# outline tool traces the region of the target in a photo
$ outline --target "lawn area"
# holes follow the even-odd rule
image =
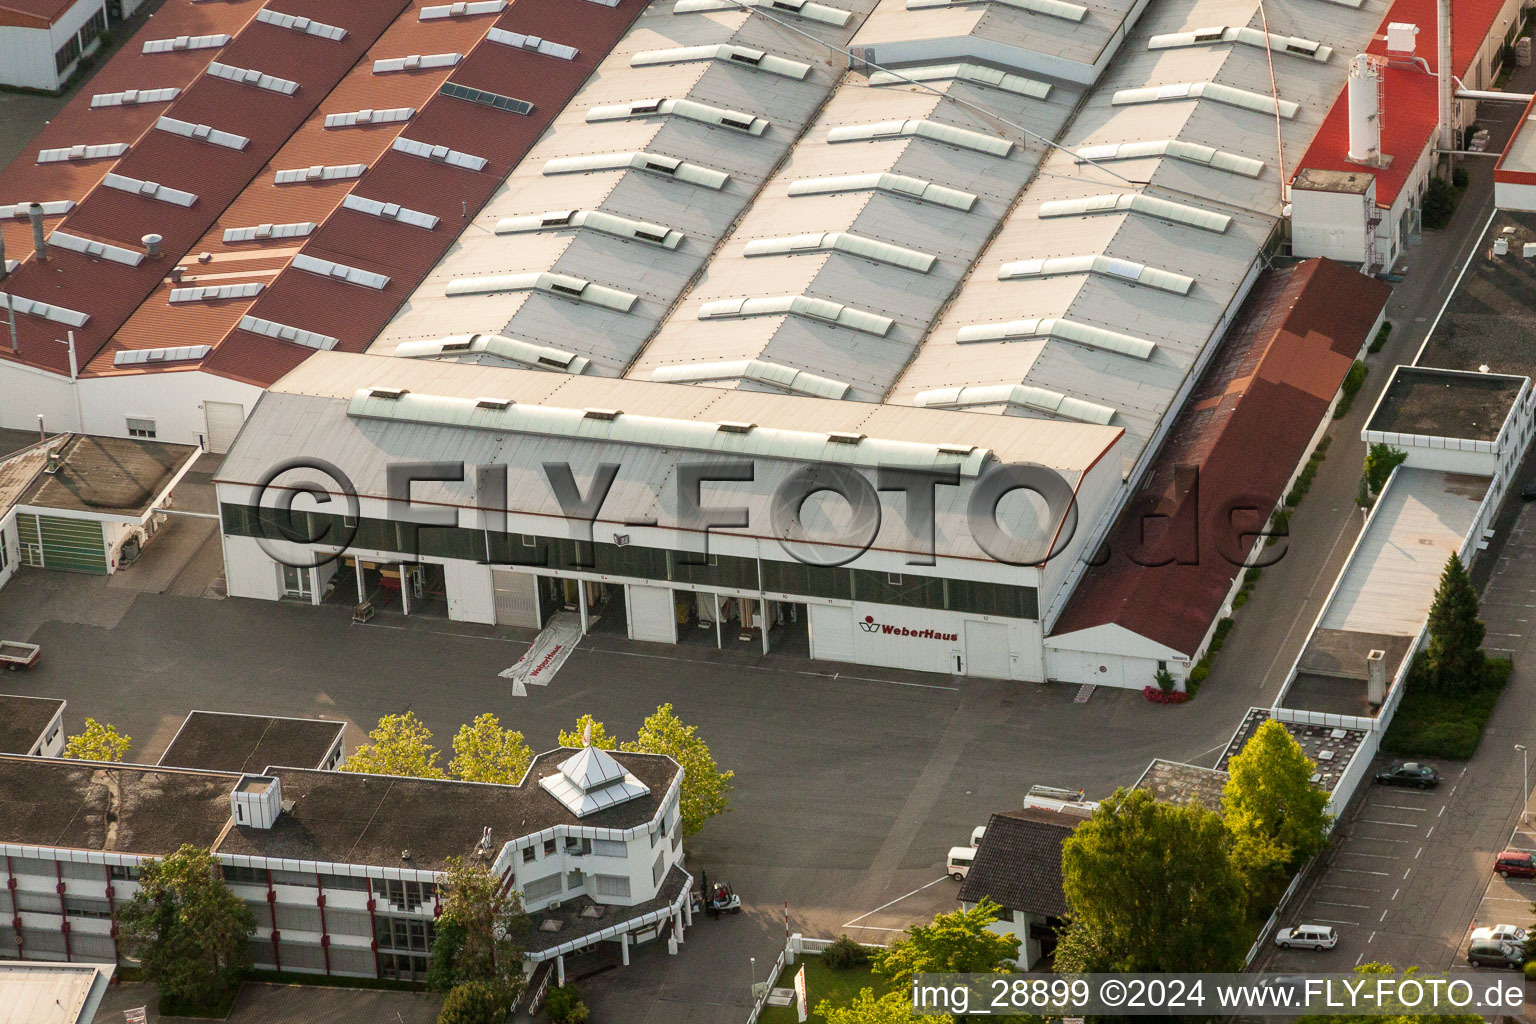
[[[1419,680],[1410,675],[1404,697],[1381,743],[1381,751],[1394,755],[1461,760],[1470,758],[1479,745],[1485,725],[1509,677],[1510,662],[1489,660],[1489,682],[1475,690],[1452,693],[1427,690]]]
[[[823,965],[818,955],[800,957],[794,967],[787,967],[779,976],[776,987],[791,988],[795,974],[803,963],[806,974],[810,1022],[823,1022],[824,1018],[815,1013],[815,1008],[821,1000],[829,999],[840,1006],[854,999],[861,988],[873,988],[878,996],[890,991],[892,987],[888,979],[872,974],[867,966],[855,967],[839,971],[830,970]],[[766,1006],[760,1018],[761,1024],[795,1024],[797,1016],[793,1005],[786,1007]]]

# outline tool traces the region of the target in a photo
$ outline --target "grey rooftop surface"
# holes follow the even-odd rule
[[[65,702],[59,699],[0,694],[0,753],[28,754],[39,737]]]
[[[287,769],[271,772],[281,779],[284,810],[270,829],[233,826],[218,847],[217,853],[435,871],[446,869],[447,858],[469,856],[481,838],[483,828],[490,825],[495,843],[563,824],[624,830],[650,821],[679,769],[671,759],[660,755],[614,752],[615,758],[651,788],[651,794],[578,819],[537,785],[538,780],[551,773],[574,751],[564,748],[539,755],[520,786],[505,786],[363,774]]]
[[[1536,293],[1536,259],[1523,257],[1523,245],[1536,242],[1536,214],[1497,211],[1494,217],[1417,362],[1421,365],[1473,371],[1486,364],[1493,373],[1536,376],[1536,311],[1529,298]],[[1491,247],[1499,237],[1508,241],[1508,255],[1494,256]]]
[[[1374,717],[1376,710],[1368,700],[1366,657],[1372,650],[1385,652],[1384,664],[1388,685],[1396,675],[1408,651],[1411,637],[1398,635],[1326,628],[1318,628],[1300,655],[1297,675],[1285,693],[1284,707],[1330,714]]]
[[[246,773],[260,772],[267,766],[320,768],[346,726],[345,722],[191,711],[175,736],[157,764],[164,766]]]
[[[1362,165],[1358,172],[1305,168],[1298,173],[1292,186],[1293,190],[1320,191],[1347,194],[1364,195],[1375,176],[1373,168]]]
[[[235,775],[0,754],[0,806],[6,809],[0,820],[0,842],[93,851],[107,851],[156,856],[172,853],[185,842],[206,848],[213,846],[229,817],[228,794],[239,777]]]
[[[1317,764],[1316,784],[1326,792],[1332,792],[1344,770],[1354,756],[1366,734],[1358,730],[1282,722],[1286,729],[1302,748],[1304,753]],[[1240,752],[1260,726],[1271,717],[1270,710],[1262,708],[1251,708],[1218,763],[1217,768],[1225,772],[1232,757]]]
[[[179,470],[200,453],[197,447],[130,438],[75,435],[61,449],[61,465],[57,472],[40,476],[17,504],[77,512],[142,516]]]
[[[1413,366],[1399,366],[1366,426],[1367,431],[1488,441],[1496,439],[1524,384],[1524,377],[1491,373],[1470,373]]]
[[[681,894],[690,877],[682,867],[675,864],[669,870],[653,898],[630,905],[600,904],[585,896],[564,899],[531,914],[532,929],[520,938],[524,947],[529,953],[537,953],[603,930],[621,922],[631,921],[671,906]]]
[[[1198,805],[1217,813],[1221,811],[1222,792],[1230,776],[1226,771],[1171,761],[1159,758],[1151,763],[1133,788],[1150,792],[1158,802],[1169,803],[1179,806]]]

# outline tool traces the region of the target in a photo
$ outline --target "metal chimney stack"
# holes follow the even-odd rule
[[[40,203],[32,202],[28,208],[28,214],[33,230],[35,257],[38,261],[45,261],[47,257],[47,247],[43,221],[44,211]]]
[[[142,236],[141,241],[146,248],[147,256],[152,259],[158,259],[161,255],[161,244],[163,239],[161,235],[152,233]]]
[[[1348,160],[1375,165],[1379,160],[1381,146],[1380,89],[1379,71],[1370,56],[1361,53],[1351,60],[1347,84],[1348,106]]]
[[[1452,51],[1452,21],[1450,0],[1437,0],[1438,44],[1437,63],[1440,139],[1441,151],[1450,152],[1458,148],[1455,138],[1453,110],[1454,96],[1453,79],[1454,73]]]

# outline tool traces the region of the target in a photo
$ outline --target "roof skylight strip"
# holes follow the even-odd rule
[[[972,325],[960,328],[956,336],[957,344],[999,341],[1045,337],[1072,342],[1099,350],[1145,360],[1151,357],[1156,348],[1154,342],[1063,318],[1044,318],[1019,320],[994,324]]]
[[[345,165],[315,165],[305,168],[284,169],[274,172],[274,184],[286,184],[347,179],[359,177],[365,173],[368,168],[368,164],[347,164]]]
[[[497,235],[524,233],[571,228],[586,228],[597,232],[674,251],[684,238],[682,232],[665,226],[623,217],[596,210],[567,210],[501,219],[496,224],[494,230]]]
[[[1002,384],[944,388],[925,391],[914,396],[913,405],[927,408],[964,408],[987,405],[1003,404],[1045,412],[1055,416],[1082,422],[1109,425],[1116,412],[1114,408],[1071,397],[1060,392],[1025,384]]]
[[[727,380],[748,380],[789,393],[838,400],[843,399],[851,388],[850,384],[774,362],[762,360],[732,361],[666,365],[653,368],[651,380],[668,382],[691,383]]]
[[[130,266],[138,266],[145,258],[145,253],[55,230],[48,237],[49,244],[55,247]]]
[[[534,103],[505,95],[469,87],[453,82],[444,82],[439,89],[441,95],[471,102],[522,115],[530,115],[534,110]]]
[[[0,306],[7,306],[17,313],[35,316],[73,327],[83,327],[90,318],[89,314],[7,293],[0,291]]]
[[[1049,201],[1040,205],[1039,214],[1041,218],[1063,217],[1106,213],[1133,212],[1175,223],[1218,233],[1224,232],[1231,222],[1231,216],[1138,193],[1110,194],[1073,199]]]
[[[929,272],[936,261],[937,256],[846,232],[827,232],[753,240],[746,245],[744,255],[748,257],[834,251],[925,274]]]
[[[488,162],[486,158],[476,156],[438,145],[431,145],[402,137],[395,138],[392,144],[392,149],[425,159],[445,163],[478,172],[484,168]]]
[[[1152,87],[1117,90],[1111,98],[1112,105],[1125,105],[1205,98],[1215,102],[1268,114],[1273,117],[1277,109],[1282,117],[1290,119],[1295,117],[1300,108],[1298,103],[1282,99],[1278,100],[1272,96],[1210,82],[1184,82]]]
[[[244,315],[237,324],[238,328],[257,334],[319,350],[331,350],[340,342],[337,338],[256,317]]]
[[[419,21],[502,13],[508,7],[506,0],[462,0],[451,4],[422,7],[419,13]]]
[[[197,200],[197,194],[165,186],[158,183],[129,177],[110,171],[102,180],[102,185],[118,190],[135,194],[184,207],[191,207]]]
[[[498,335],[482,334],[449,336],[437,339],[400,343],[392,355],[402,358],[451,358],[459,355],[484,353],[508,361],[541,369],[554,370],[580,375],[590,366],[590,360],[573,352]]]
[[[374,60],[371,73],[378,74],[406,71],[425,70],[446,67],[455,67],[463,58],[462,54],[454,52],[429,55],[411,55],[395,58],[386,58]]]
[[[306,236],[314,231],[318,225],[314,222],[295,222],[280,224],[265,224],[225,229],[222,238],[223,243],[254,241],[263,241]]]
[[[398,108],[378,109],[366,108],[355,111],[334,113],[325,115],[324,127],[329,129],[359,126],[368,126],[404,122],[415,116],[417,110],[413,107],[402,107]]]
[[[795,315],[881,337],[885,336],[894,324],[892,319],[827,300],[800,295],[778,296],[728,300],[703,303],[697,314],[699,320],[740,318],[769,315]]]
[[[391,280],[389,276],[368,271],[355,267],[311,256],[301,252],[293,257],[292,266],[300,270],[332,279],[380,291],[387,287]]]
[[[1259,28],[1219,26],[1176,33],[1153,35],[1148,42],[1149,51],[1221,43],[1238,43],[1323,63],[1327,62],[1332,52],[1332,48],[1308,39],[1262,32]]]
[[[336,41],[344,39],[348,33],[346,29],[313,20],[309,18],[280,13],[264,7],[256,13],[256,20],[277,27]]]
[[[795,80],[804,80],[811,70],[810,65],[739,45],[717,44],[644,51],[636,53],[630,59],[631,67],[640,67],[712,60],[744,67]]]
[[[1147,286],[1182,296],[1187,295],[1195,283],[1193,278],[1131,261],[1098,254],[1041,258],[1005,263],[998,270],[998,280],[1013,280],[1089,273]]]
[[[119,157],[128,151],[129,143],[111,143],[110,144],[84,145],[40,150],[36,162],[40,164],[56,162],[68,162]]]
[[[668,115],[720,127],[759,137],[770,125],[766,119],[747,113],[713,106],[685,99],[643,99],[627,104],[591,107],[584,118],[588,123]]]
[[[515,32],[500,28],[491,28],[486,37],[489,41],[566,60],[573,60],[580,54],[576,47],[560,44],[541,37]]]
[[[938,185],[924,179],[887,172],[883,173],[856,174],[792,181],[788,190],[789,197],[863,191],[878,191],[922,202],[969,212],[977,198],[974,194]]]
[[[437,216],[406,208],[394,203],[386,203],[362,197],[350,192],[343,200],[342,207],[373,216],[431,230],[435,228],[440,220]]]
[[[901,85],[911,82],[924,82],[958,80],[991,87],[1004,91],[1037,99],[1047,99],[1052,87],[1048,83],[978,64],[963,62],[954,64],[905,67],[896,72],[878,71],[869,76],[868,84],[872,86]]]
[[[504,292],[536,291],[589,305],[595,305],[627,314],[638,300],[637,295],[593,283],[587,280],[567,275],[546,272],[540,273],[501,275],[455,279],[448,283],[444,294],[451,296],[494,294]]]
[[[737,0],[677,0],[673,9],[674,14],[697,13],[723,10],[732,11],[739,10],[741,6],[770,10],[776,13],[787,13],[807,20],[839,27],[844,27],[852,16],[850,11],[804,0],[739,0],[739,7]]]
[[[168,302],[174,303],[249,298],[257,296],[265,287],[265,282],[246,282],[246,283],[199,286],[191,286],[171,289]]]
[[[1075,155],[1078,163],[1164,157],[1172,158],[1254,178],[1260,175],[1264,166],[1262,161],[1219,150],[1206,146],[1179,140],[1150,140],[1090,146],[1077,149]]]
[[[297,82],[270,75],[255,69],[240,68],[215,61],[210,63],[207,69],[208,75],[241,84],[250,85],[264,90],[286,95],[293,95],[299,87]]]
[[[685,162],[679,159],[641,151],[550,159],[541,170],[544,175],[552,175],[610,170],[632,169],[716,190],[723,189],[730,177],[727,173]]]
[[[890,138],[921,138],[1001,157],[1009,155],[1014,145],[1011,141],[994,136],[924,119],[902,120],[836,127],[828,131],[827,142],[832,143],[876,140]]]
[[[140,349],[125,349],[114,353],[113,364],[117,366],[198,360],[207,355],[213,349],[208,345],[193,345],[189,346],[163,347]]]
[[[55,201],[50,201],[39,203],[45,216],[63,216],[75,208],[76,202],[70,199]],[[27,201],[9,205],[0,205],[0,218],[9,218],[26,219],[29,215],[29,209],[32,204]]]
[[[91,107],[96,108],[137,105],[174,100],[180,95],[181,90],[178,86],[161,88],[138,90],[126,90],[118,92],[96,94],[92,96]]]
[[[1088,9],[1081,5],[1060,0],[907,0],[906,5],[907,10],[915,10],[959,6],[981,2],[992,3],[1036,14],[1044,15],[1074,22],[1080,22],[1086,17]]]
[[[205,124],[196,124],[163,115],[156,120],[155,128],[173,134],[239,151],[244,150],[250,141],[247,137],[213,128]]]
[[[228,34],[212,34],[197,36],[180,36],[172,38],[144,41],[141,53],[148,54],[223,47],[233,38]]]

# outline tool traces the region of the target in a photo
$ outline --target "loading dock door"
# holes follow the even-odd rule
[[[809,605],[809,626],[812,658],[845,662],[854,662],[854,624],[852,612],[849,608],[841,606]]]
[[[1010,675],[1009,640],[1008,627],[1003,623],[978,621],[971,620],[964,624],[966,675],[1006,680]]]
[[[229,403],[205,401],[204,406],[207,429],[206,441],[207,449],[210,453],[221,454],[226,453],[233,442],[243,422],[244,417],[243,406],[237,403]]]
[[[506,570],[492,570],[494,593],[495,615],[496,624],[537,629],[542,627],[538,594],[538,577],[532,574]]]
[[[676,614],[671,590],[666,588],[632,585],[627,586],[627,603],[631,639],[675,644],[677,640],[676,627]]]

